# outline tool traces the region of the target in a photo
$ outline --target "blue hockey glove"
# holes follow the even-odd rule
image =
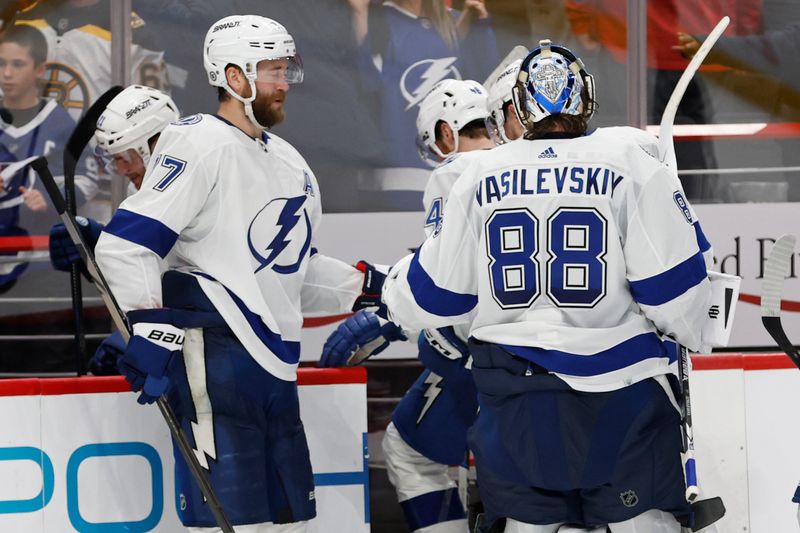
[[[376,314],[382,318],[387,318],[387,312],[386,307],[382,302],[382,288],[386,278],[385,274],[379,271],[371,264],[363,260],[354,265],[357,269],[364,273],[364,279],[360,296],[357,297],[352,309],[355,312],[368,308],[377,308]]]
[[[337,367],[357,365],[368,358],[381,352],[387,348],[390,342],[397,340],[407,340],[401,328],[390,322],[385,322],[382,326],[377,314],[362,310],[345,320],[328,338],[324,344],[319,366],[324,367]]]
[[[141,404],[151,403],[168,391],[170,383],[168,375],[170,368],[180,354],[184,340],[184,331],[167,322],[169,309],[148,309],[128,312],[128,318],[134,330],[123,356],[119,360],[119,370],[130,384],[133,391],[141,393],[137,401]]]
[[[88,363],[89,370],[93,375],[100,376],[105,376],[118,375],[118,360],[125,353],[126,345],[119,331],[115,332],[104,340],[97,349],[93,356]]]
[[[63,223],[58,223],[53,226],[50,231],[49,248],[51,263],[54,269],[62,271],[69,271],[72,264],[81,261],[80,255],[77,248],[72,241]],[[101,224],[93,220],[82,217],[76,217],[77,224],[88,246],[93,250],[103,228]],[[85,270],[85,266],[81,262],[82,270]]]

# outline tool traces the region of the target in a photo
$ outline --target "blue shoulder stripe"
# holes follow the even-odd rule
[[[419,256],[420,248],[415,253],[408,270],[407,279],[413,296],[417,304],[428,313],[444,317],[461,315],[469,312],[476,306],[478,300],[476,295],[458,293],[437,286],[419,262]]]
[[[103,231],[144,247],[154,252],[163,259],[174,245],[178,238],[178,234],[159,221],[124,209],[119,209],[105,227]]]
[[[574,376],[590,377],[622,369],[644,360],[655,358],[664,359],[671,364],[676,358],[676,351],[668,349],[656,333],[643,333],[601,352],[588,355],[574,354],[556,350],[550,350],[533,347],[517,346],[498,344],[505,350],[513,354],[533,362],[549,371]]]
[[[683,294],[706,279],[707,275],[705,263],[702,252],[698,252],[690,258],[668,270],[650,278],[630,282],[631,293],[636,301],[641,304],[655,306],[664,304]]]

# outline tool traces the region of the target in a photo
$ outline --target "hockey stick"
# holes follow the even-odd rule
[[[68,140],[63,155],[64,191],[66,208],[70,215],[76,216],[75,175],[77,163],[84,149],[94,133],[96,126],[96,122],[111,100],[124,89],[119,86],[114,86],[100,96],[79,121]],[[83,375],[87,373],[86,347],[83,314],[81,275],[79,265],[74,262],[70,267],[70,279],[75,337],[75,347],[76,367],[78,375]]]
[[[126,343],[129,339],[131,330],[127,320],[116,301],[94,258],[91,248],[86,244],[74,218],[66,209],[66,204],[43,156],[30,163],[43,182],[56,210],[78,251],[114,322]],[[224,512],[217,497],[203,471],[192,448],[189,444],[170,405],[166,401],[165,396],[160,396],[156,403],[169,428],[173,438],[187,463],[198,486],[223,533],[234,533],[233,527]]]
[[[695,74],[713,46],[729,24],[730,18],[726,16],[720,20],[712,31],[706,38],[682,74],[665,107],[659,127],[659,160],[672,169],[677,171],[672,131],[676,113],[684,94]]]
[[[492,72],[483,83],[484,88],[488,88],[496,79],[509,65],[515,61],[524,59],[529,53],[528,49],[521,45],[517,45],[511,50]]]
[[[689,384],[689,356],[688,349],[682,345],[678,345],[679,349],[678,364],[678,375],[681,386],[682,396],[682,415],[683,443],[685,463],[686,489],[685,494],[686,500],[690,503],[694,502],[699,494],[697,483],[696,465],[694,455],[694,443],[690,393]]]
[[[785,278],[789,273],[796,242],[796,236],[788,234],[780,237],[773,246],[765,265],[762,286],[761,305],[762,323],[769,334],[799,369],[800,367],[800,354],[788,338],[781,322],[781,299]]]

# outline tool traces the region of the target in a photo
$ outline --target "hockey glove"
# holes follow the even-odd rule
[[[124,354],[119,361],[119,371],[131,385],[132,391],[141,393],[137,401],[141,404],[152,403],[160,396],[168,391],[170,383],[168,373],[181,351],[184,339],[184,331],[167,322],[168,316],[168,309],[147,309],[128,312],[128,318],[134,330]]]
[[[407,339],[399,326],[385,320],[382,326],[377,314],[362,310],[345,320],[328,338],[324,345],[319,367],[331,367],[354,366],[386,349],[392,341]]]
[[[100,376],[118,375],[118,359],[124,355],[126,345],[119,332],[115,332],[104,340],[97,349],[93,356],[89,361],[89,370],[93,375]]]
[[[74,263],[81,262],[82,271],[88,276],[85,265],[82,264],[80,255],[78,249],[72,241],[63,223],[58,223],[53,226],[50,231],[49,246],[50,257],[51,263],[54,269],[62,271],[70,271],[70,266]],[[81,232],[83,237],[90,248],[93,250],[104,226],[95,221],[80,216],[76,218],[77,225]]]
[[[379,271],[374,265],[362,260],[355,265],[357,269],[364,273],[364,278],[361,293],[356,299],[352,309],[355,312],[359,311],[366,308],[378,308],[374,313],[383,318],[387,318],[387,311],[386,307],[382,302],[382,288],[387,275]]]

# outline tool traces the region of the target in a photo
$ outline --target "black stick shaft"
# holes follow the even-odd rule
[[[44,184],[59,215],[82,258],[112,318],[119,329],[125,341],[129,339],[131,331],[128,323],[113,295],[93,256],[93,252],[85,242],[74,218],[66,209],[66,204],[49,169],[45,158],[41,157],[30,163]],[[234,533],[233,527],[224,512],[217,496],[210,484],[171,407],[162,395],[156,402],[169,428],[173,438],[187,463],[191,472],[223,533]]]

